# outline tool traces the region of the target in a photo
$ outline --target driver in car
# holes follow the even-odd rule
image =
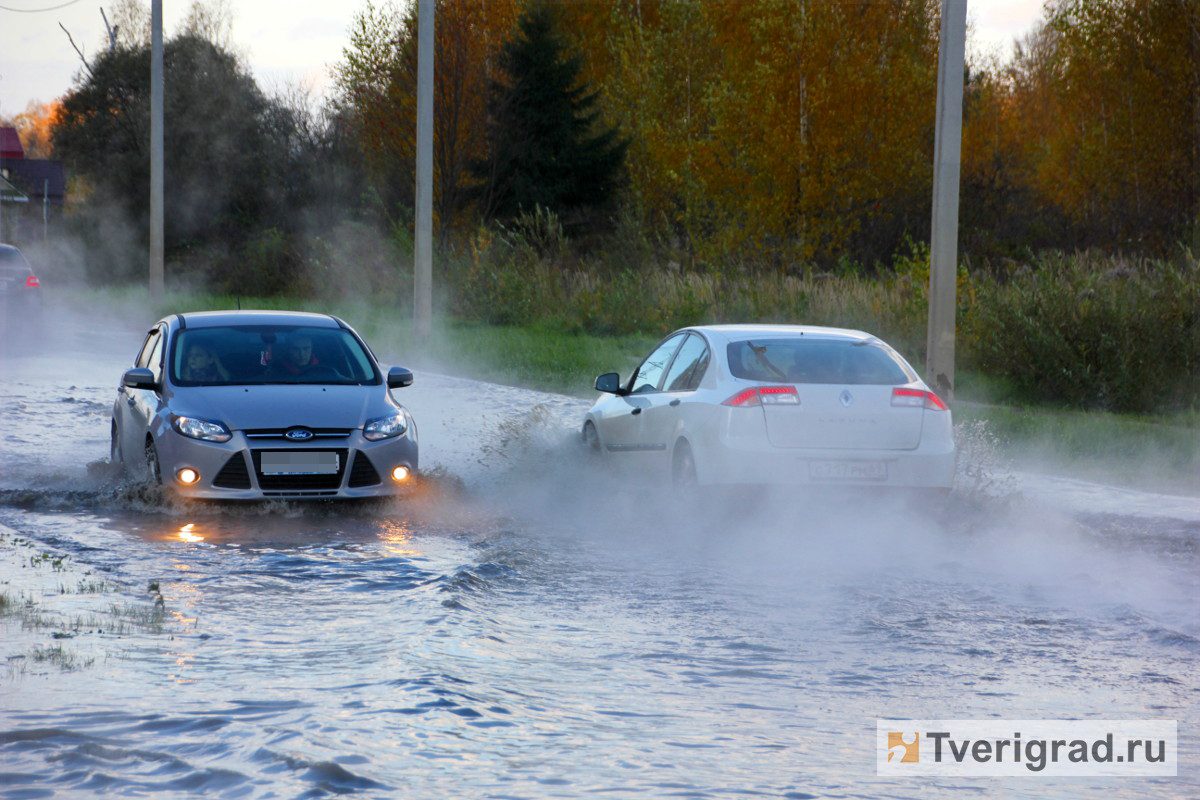
[[[302,376],[320,364],[319,359],[314,355],[312,341],[309,336],[301,334],[288,339],[284,348],[283,357],[278,363],[277,371],[290,376]]]

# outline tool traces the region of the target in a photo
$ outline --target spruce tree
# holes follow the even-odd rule
[[[612,196],[621,175],[627,144],[614,127],[599,127],[598,94],[580,80],[581,57],[570,52],[558,32],[553,8],[546,2],[536,2],[520,17],[514,36],[503,46],[498,63],[504,76],[491,84],[488,108],[488,157],[472,167],[479,182],[478,197],[484,216],[505,219],[541,205],[572,221],[604,203]]]

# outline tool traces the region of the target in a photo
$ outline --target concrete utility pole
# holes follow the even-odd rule
[[[151,116],[150,145],[151,155],[149,257],[149,289],[151,297],[155,299],[161,298],[164,292],[163,152],[164,148],[163,127],[163,55],[162,0],[151,0],[152,51],[151,76]]]
[[[941,14],[935,144],[926,378],[943,398],[952,399],[955,379],[955,329],[958,222],[966,18],[967,0],[941,0]]]
[[[418,81],[417,104],[416,191],[414,282],[414,316],[416,336],[422,341],[431,335],[432,311],[432,221],[433,177],[432,160],[433,138],[434,13],[436,0],[418,0]]]

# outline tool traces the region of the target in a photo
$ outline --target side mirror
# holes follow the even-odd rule
[[[621,394],[623,390],[620,384],[620,377],[618,373],[614,372],[609,372],[601,375],[596,378],[594,386],[596,390],[606,393],[617,394]]]
[[[125,371],[123,375],[122,382],[125,387],[136,389],[140,389],[157,390],[159,387],[154,378],[152,371],[147,368],[132,368]]]
[[[413,383],[413,373],[407,368],[397,366],[390,369],[387,376],[387,382],[388,388],[401,388],[409,386]]]

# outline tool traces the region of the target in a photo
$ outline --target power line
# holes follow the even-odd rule
[[[14,8],[0,4],[0,10],[18,13],[41,13],[59,10],[75,4],[81,0],[67,0],[69,1],[51,7],[36,9],[26,9]]]

